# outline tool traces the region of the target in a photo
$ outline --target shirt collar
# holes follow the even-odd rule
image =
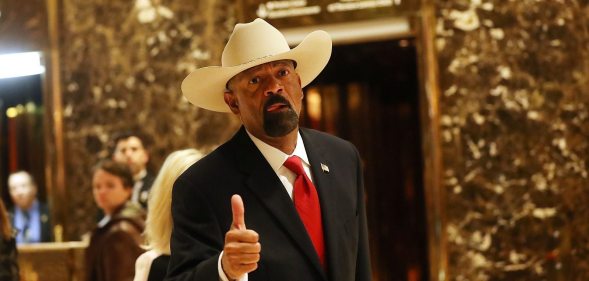
[[[275,172],[277,172],[281,168],[288,157],[295,155],[301,158],[303,163],[310,167],[310,165],[302,138],[299,131],[297,134],[297,141],[295,149],[291,155],[286,154],[280,150],[266,143],[252,135],[249,131],[246,130],[247,134],[254,143],[259,150]]]
[[[97,224],[99,228],[101,228],[105,226],[111,219],[111,216],[110,215],[106,215],[97,223],[99,224]]]
[[[142,170],[137,174],[133,176],[134,181],[138,181],[144,178],[147,174],[147,170],[145,169]]]

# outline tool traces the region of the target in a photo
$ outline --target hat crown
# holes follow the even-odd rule
[[[222,54],[222,67],[229,67],[247,63],[255,60],[274,55],[290,51],[287,41],[283,34],[277,29],[262,19],[257,19],[252,22],[243,24],[237,24],[231,34]]]

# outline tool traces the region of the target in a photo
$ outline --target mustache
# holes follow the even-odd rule
[[[264,109],[266,110],[271,106],[274,104],[278,103],[282,103],[286,105],[291,109],[292,109],[292,105],[290,103],[287,99],[280,95],[271,95],[265,103],[264,105]]]

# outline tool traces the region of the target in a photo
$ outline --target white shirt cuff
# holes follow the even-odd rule
[[[218,261],[218,268],[219,276],[221,281],[230,281],[229,279],[224,272],[222,268],[221,260],[223,255],[223,250],[220,254]],[[235,281],[248,281],[248,274],[246,273],[240,278]]]

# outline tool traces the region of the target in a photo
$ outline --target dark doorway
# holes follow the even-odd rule
[[[428,280],[426,221],[424,206],[424,196],[419,111],[417,65],[416,49],[412,38],[395,40],[348,45],[334,46],[332,57],[326,69],[313,83],[305,88],[305,104],[302,121],[303,126],[315,128],[344,138],[355,144],[363,159],[367,200],[367,209],[374,281]]]
[[[45,169],[45,143],[43,135],[43,122],[42,79],[41,75],[31,75],[19,77],[0,79],[0,189],[2,198],[8,206],[13,206],[8,192],[7,179],[10,173],[22,170],[29,172],[37,183],[39,200],[46,201],[44,167]]]

